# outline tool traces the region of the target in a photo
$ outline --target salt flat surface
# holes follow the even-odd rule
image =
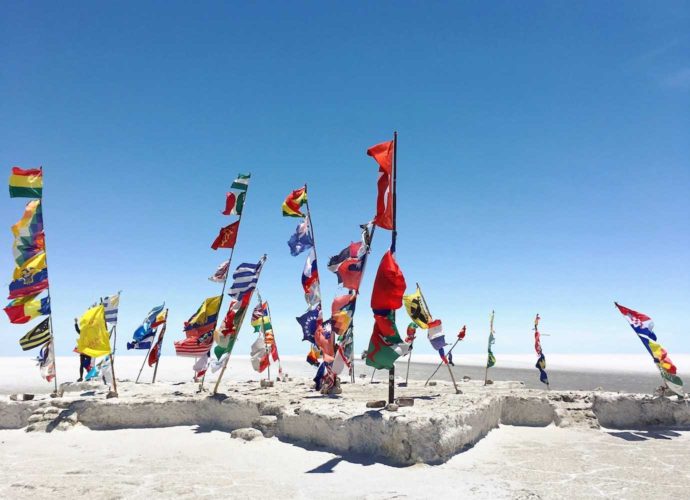
[[[658,497],[661,490],[665,498],[685,498],[690,484],[690,432],[662,431],[629,433],[563,429],[554,427],[536,428],[501,426],[471,449],[438,466],[419,465],[403,467],[348,462],[331,453],[309,450],[281,442],[274,438],[246,442],[230,438],[228,433],[188,427],[94,431],[79,427],[68,432],[28,433],[20,430],[0,431],[0,498],[7,498],[210,498],[440,498],[615,498],[642,499]]]

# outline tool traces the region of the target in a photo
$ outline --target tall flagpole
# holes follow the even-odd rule
[[[158,351],[157,358],[152,379],[152,384],[155,383],[158,367],[162,351],[163,344],[161,340],[161,342]],[[163,325],[162,330],[160,335],[164,335],[166,330],[168,317],[168,310],[166,307],[165,314],[165,321]]]
[[[151,350],[152,350],[153,346],[153,342],[152,342],[148,349],[141,366],[137,377],[134,384],[138,384],[140,376],[147,361]]]
[[[314,259],[316,263],[317,272],[318,274],[318,261],[313,223],[310,211],[308,191],[307,183],[304,184],[305,193],[306,197],[305,202],[307,213],[307,217],[309,221],[309,230],[311,234],[312,244],[313,242]],[[317,281],[318,293],[318,303],[321,308],[321,312],[322,320],[323,322],[323,306],[321,294],[320,281],[320,274]],[[334,335],[331,335],[331,343],[333,344],[334,339]],[[320,346],[316,346],[317,348]],[[323,359],[323,352],[322,357]]]
[[[218,391],[219,386],[228,364],[230,356],[230,352],[225,359],[220,373],[213,390],[212,395],[216,395]],[[241,319],[238,323],[238,327],[236,330],[236,335],[239,335],[240,331],[242,325],[248,309],[250,308],[247,306],[242,313]],[[258,271],[256,282],[256,286],[258,287],[258,283],[261,273],[263,270],[263,263]],[[262,258],[265,265],[265,261],[267,257],[265,253]],[[251,295],[248,302],[249,303],[251,299]],[[252,291],[248,293],[253,293],[253,289]]]
[[[490,321],[490,333],[488,343],[488,350],[490,353],[491,349],[491,341],[493,334],[494,328],[493,330],[494,311],[492,310]],[[487,362],[485,370],[485,379],[484,384],[486,387],[488,380],[488,374],[489,364],[488,351],[487,353]]]
[[[394,144],[393,173],[392,187],[393,215],[391,246],[392,253],[395,255],[397,239],[397,130],[394,133]],[[389,391],[388,400],[389,404],[393,404],[395,397],[395,364],[393,363],[392,367],[389,371]],[[392,310],[392,320],[395,325],[395,310]]]
[[[224,298],[227,281],[230,274],[232,259],[234,255],[235,247],[239,238],[239,231],[241,227],[241,222],[248,196],[248,191],[250,182],[247,182],[246,188],[244,191],[245,195],[241,212],[238,216],[238,226],[234,244],[231,250],[228,262],[228,267],[221,293],[221,298],[218,310],[217,318],[213,328],[212,332],[216,330]],[[204,385],[206,372],[205,372],[199,384],[199,392],[204,391]],[[210,360],[210,356],[213,340],[206,355]]]

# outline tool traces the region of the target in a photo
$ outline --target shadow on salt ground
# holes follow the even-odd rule
[[[652,429],[648,430],[622,431],[612,431],[606,432],[610,435],[630,442],[643,441],[651,439],[670,440],[681,436],[680,432],[670,429]]]
[[[339,464],[344,459],[339,456],[331,459],[313,469],[306,471],[306,473],[333,473],[335,466]]]

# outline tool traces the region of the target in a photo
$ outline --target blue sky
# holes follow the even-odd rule
[[[194,2],[5,2],[0,22],[4,41],[0,46],[0,165],[44,166],[46,236],[58,353],[67,354],[74,346],[73,318],[100,296],[122,289],[119,348],[151,307],[165,301],[171,310],[166,353],[202,299],[220,292],[207,278],[228,253],[209,249],[219,227],[229,222],[221,214],[226,190],[238,172],[253,173],[234,263],[270,256],[259,287],[271,306],[279,350],[286,355],[307,353],[294,318],[305,310],[299,279],[305,256],[290,257],[286,242],[298,221],[281,217],[280,204],[289,191],[308,182],[325,299],[337,293],[336,278],[325,269],[326,259],[358,237],[358,225],[373,217],[377,166],[364,151],[399,130],[398,259],[411,290],[419,280],[433,314],[443,319],[451,338],[462,324],[469,326],[464,352],[485,351],[489,312],[496,309],[496,355],[532,352],[532,320],[541,313],[545,353],[641,353],[642,347],[613,305],[614,300],[653,316],[660,339],[670,352],[690,352],[686,315],[690,301],[690,59],[690,8],[686,2]],[[378,230],[355,321],[356,352],[366,348],[372,323],[369,301],[376,266],[390,240],[389,232]],[[9,226],[21,216],[23,201],[0,196],[0,212],[7,230],[0,233],[0,263],[8,283],[13,267]],[[0,320],[0,355],[23,355],[16,341],[28,328]],[[235,352],[247,353],[253,336],[246,324]],[[416,352],[432,353],[425,340]],[[403,330],[408,320],[402,313],[398,323]]]

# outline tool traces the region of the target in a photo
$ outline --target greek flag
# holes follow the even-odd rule
[[[237,300],[241,300],[247,293],[251,293],[256,287],[262,267],[266,260],[266,255],[264,255],[257,264],[243,263],[239,265],[233,275],[233,283],[229,295]]]
[[[117,317],[118,313],[120,292],[119,291],[117,294],[101,299],[105,309],[105,319],[106,323],[111,324],[117,324]]]

